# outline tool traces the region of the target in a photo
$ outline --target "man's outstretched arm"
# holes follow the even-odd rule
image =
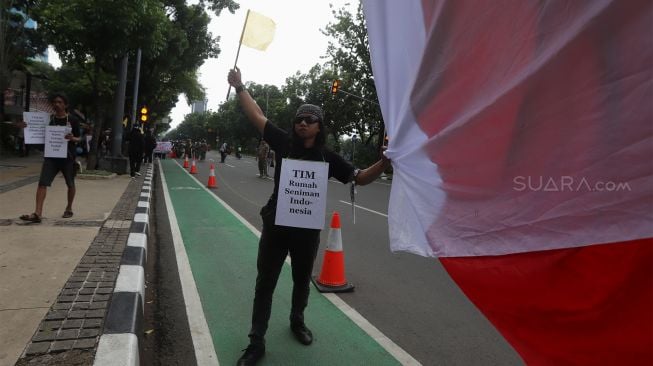
[[[357,185],[366,185],[372,182],[376,179],[391,165],[391,161],[382,155],[382,158],[372,165],[365,169],[361,170],[358,174],[354,179]]]
[[[263,133],[267,119],[261,109],[244,87],[242,82],[240,69],[236,68],[229,71],[228,78],[229,84],[236,89],[237,94],[240,104],[243,109],[245,114],[250,121],[257,129],[261,134]]]

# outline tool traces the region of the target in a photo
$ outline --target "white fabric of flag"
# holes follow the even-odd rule
[[[634,240],[653,236],[653,124],[651,63],[653,48],[650,27],[653,17],[649,1],[596,0],[589,2],[525,1],[509,2],[499,6],[492,2],[420,0],[402,1],[366,1],[364,5],[375,82],[389,138],[388,156],[393,160],[394,173],[389,209],[391,249],[438,257],[456,257],[498,255]]]
[[[244,45],[264,52],[273,40],[276,28],[276,23],[271,19],[259,13],[249,10],[249,11],[244,29],[241,43]]]

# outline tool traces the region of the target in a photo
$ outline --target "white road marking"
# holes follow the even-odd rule
[[[355,206],[355,207],[360,209],[374,213],[381,216],[388,217],[388,215],[362,206],[356,205]],[[339,200],[339,202],[346,204],[351,206],[351,202],[343,201],[344,200]]]
[[[389,353],[403,365],[412,366],[422,365],[419,362],[380,331],[368,321],[359,313],[340,298],[340,297],[333,293],[322,293],[322,294],[364,331],[385,349]]]
[[[200,190],[199,188],[195,187],[173,187],[169,189],[172,190]]]
[[[225,163],[223,164],[232,168],[235,168],[235,166]]]
[[[162,186],[176,254],[178,268],[183,295],[186,306],[186,311],[188,320],[196,358],[198,365],[204,365],[219,366],[218,358],[216,353],[195,282],[191,271],[189,262],[178,224],[172,205],[164,173],[160,161],[159,164],[159,169],[161,173]],[[183,169],[178,163],[176,164]]]

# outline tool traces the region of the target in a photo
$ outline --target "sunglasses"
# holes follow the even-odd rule
[[[295,117],[294,124],[299,124],[303,121],[304,121],[308,124],[314,124],[319,122],[320,121],[318,117],[312,115],[308,115],[306,116],[301,116]]]

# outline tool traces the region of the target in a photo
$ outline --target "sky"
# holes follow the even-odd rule
[[[242,46],[239,54],[238,63],[244,82],[251,81],[261,84],[266,84],[280,86],[284,84],[286,78],[293,75],[298,71],[305,73],[315,64],[324,62],[319,58],[325,55],[329,39],[319,31],[330,22],[334,22],[329,4],[333,4],[334,9],[346,7],[353,13],[360,2],[356,0],[323,0],[317,1],[295,0],[237,0],[241,7],[233,15],[224,9],[218,18],[212,13],[209,28],[214,37],[219,36],[220,56],[216,59],[207,59],[199,71],[198,78],[206,90],[208,109],[215,111],[226,98],[228,88],[227,77],[228,72],[234,65],[239,41],[248,8],[272,19],[276,24],[275,38],[265,52]],[[175,128],[191,110],[184,95],[180,95],[179,100],[171,114],[171,128]]]

